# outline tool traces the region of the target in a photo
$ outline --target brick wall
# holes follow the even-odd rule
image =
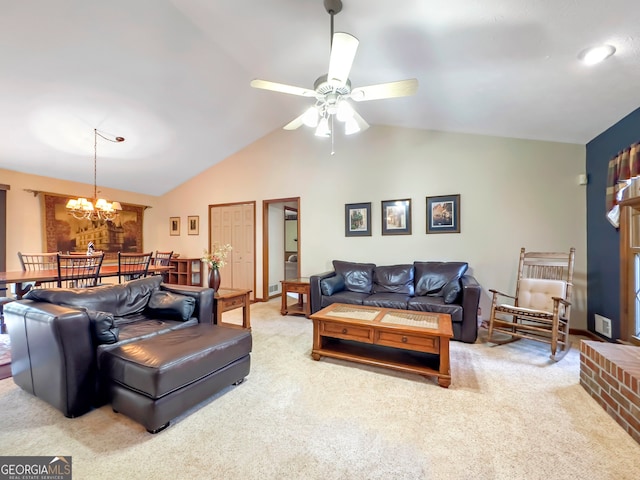
[[[582,340],[580,348],[580,382],[584,389],[640,444],[640,347]]]

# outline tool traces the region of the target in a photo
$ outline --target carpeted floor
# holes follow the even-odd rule
[[[547,346],[525,340],[494,348],[481,340],[472,345],[455,342],[451,343],[452,385],[446,390],[430,379],[331,359],[311,360],[312,322],[304,317],[280,316],[278,299],[251,306],[254,345],[251,372],[244,384],[224,390],[213,399],[174,421],[168,429],[155,435],[106,406],[75,419],[66,419],[60,412],[16,387],[11,379],[0,380],[0,455],[49,455],[72,456],[74,480],[126,478],[133,479],[343,479],[347,480],[448,479],[637,479],[640,447],[579,385],[579,352],[576,347],[559,363],[549,361]],[[225,313],[225,319],[240,324],[240,311]]]

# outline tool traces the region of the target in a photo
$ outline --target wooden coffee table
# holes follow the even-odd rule
[[[338,303],[324,308],[312,315],[314,336],[313,341],[312,358],[319,361],[322,356],[352,361],[436,378],[440,386],[447,388],[451,382],[449,350],[449,342],[453,335],[450,315],[444,314],[342,304]]]

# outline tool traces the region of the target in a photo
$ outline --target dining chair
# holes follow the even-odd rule
[[[154,264],[156,265],[165,266],[169,266],[173,253],[173,251],[165,252],[156,251],[155,255]]]
[[[118,252],[118,274],[119,284],[123,281],[128,281],[139,278],[146,277],[148,273],[148,269],[154,252],[144,253],[126,253]]]
[[[528,252],[522,247],[520,254],[516,291],[514,296],[491,289],[492,302],[488,332],[488,342],[499,344],[507,343],[524,338],[550,344],[552,361],[559,361],[570,349],[569,327],[575,251],[573,247],[567,252]]]
[[[104,253],[89,255],[65,254],[57,253],[57,259],[58,279],[57,286],[60,288],[82,288],[93,287],[98,285],[100,270],[104,257]]]
[[[57,252],[49,253],[26,253],[18,252],[18,255],[21,265],[23,271],[57,270]],[[56,282],[41,282],[40,281],[31,283],[30,288],[45,288],[58,286]]]
[[[154,265],[165,266],[170,266],[170,261],[173,255],[173,251],[161,252],[156,250],[154,262]],[[168,279],[168,272],[162,272],[163,282],[167,283]]]

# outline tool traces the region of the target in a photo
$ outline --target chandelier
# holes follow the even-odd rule
[[[89,199],[82,197],[75,199],[71,199],[67,202],[66,207],[68,213],[77,219],[84,219],[97,221],[102,220],[111,221],[115,219],[122,208],[119,202],[110,202],[97,196],[97,138],[100,137],[111,142],[118,143],[126,140],[122,137],[110,138],[106,136],[94,129],[94,192],[93,199]]]

